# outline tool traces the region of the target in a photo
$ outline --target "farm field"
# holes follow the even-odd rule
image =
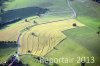
[[[56,59],[65,58],[74,58],[74,60],[75,61],[66,63],[60,62],[56,62],[57,65],[53,65],[51,64],[48,66],[81,66],[81,61],[77,62],[79,59],[80,58],[85,57],[86,59],[89,58],[87,61],[89,60],[89,63],[86,63],[86,66],[100,66],[100,35],[96,33],[99,31],[100,31],[99,26],[100,28],[100,4],[97,3],[91,0],[72,0],[74,1],[68,0],[30,0],[13,0],[9,2],[6,2],[4,3],[8,5],[5,8],[5,14],[3,15],[2,16],[7,20],[15,18],[20,17],[23,19],[19,21],[11,24],[9,24],[2,29],[0,29],[0,41],[17,41],[19,46],[15,48],[11,47],[7,48],[0,48],[0,63],[4,62],[12,55],[13,55],[17,50],[20,55],[19,57],[25,64],[29,64],[29,66],[46,66],[42,63],[40,63],[33,57],[43,57],[48,59],[52,58],[53,59],[58,58]],[[76,24],[76,26],[73,26],[73,24]],[[36,15],[39,13],[41,15]]]
[[[27,54],[29,49],[32,53],[29,54],[31,54],[39,56],[43,56],[49,52],[51,50],[64,39],[67,37],[62,33],[62,31],[67,30],[74,28],[78,28],[86,25],[80,23],[77,21],[73,19],[69,19],[71,20],[67,20],[55,22],[43,24],[38,25],[30,29],[22,34],[23,35],[19,37],[22,37],[19,39],[20,43],[20,53],[23,54]],[[73,26],[74,23],[77,24],[77,27]]]
[[[7,28],[4,28],[4,29],[0,30],[0,37],[2,37],[2,38],[0,38],[0,41],[17,41],[19,33],[21,30],[25,29],[27,26],[34,25],[34,24],[30,23],[30,22],[32,22],[30,19],[32,19],[32,18],[30,18],[29,19],[27,18],[27,20],[29,20],[30,22],[25,22],[24,18],[22,21],[20,21],[19,22],[11,25],[8,25]],[[33,17],[34,18],[34,17]]]
[[[1,48],[0,46],[0,63],[5,62],[5,60],[7,60],[11,55],[15,54],[15,53],[17,49],[17,48],[10,47],[8,48],[9,47],[5,48]]]

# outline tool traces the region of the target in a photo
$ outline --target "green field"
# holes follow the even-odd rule
[[[92,1],[93,0],[73,0],[72,2],[71,0],[71,5],[75,10],[77,14],[77,17],[75,19],[81,23],[87,25],[84,27],[76,28],[68,30],[63,31],[63,33],[67,36],[65,40],[64,40],[59,44],[55,47],[58,49],[54,49],[43,57],[48,58],[69,58],[69,57],[74,58],[77,60],[71,63],[56,63],[60,66],[80,66],[80,63],[76,63],[76,61],[78,61],[77,57],[90,57],[88,58],[94,57],[95,63],[86,63],[86,66],[100,66],[100,35],[97,34],[97,31],[100,31],[100,29],[97,28],[100,27],[100,4],[97,3]],[[37,7],[46,8],[50,10],[41,17],[35,20],[39,23],[49,22],[51,21],[65,19],[65,18],[67,19],[71,18],[73,13],[72,12],[65,0],[33,0],[32,1],[28,0],[15,0],[6,4],[8,4],[8,6],[4,9],[6,10],[10,10],[23,8],[32,7]],[[22,61],[26,64],[27,63],[31,66],[44,66],[44,65],[40,63],[30,55],[24,55],[20,57]],[[12,53],[13,54],[16,50],[16,48],[8,48],[6,49],[0,49],[0,62],[2,62],[9,57],[8,55],[11,51]],[[8,51],[10,52],[5,52]],[[90,60],[91,62],[91,59]]]
[[[99,14],[100,9],[100,5],[96,3],[89,0],[85,1],[87,0],[83,0],[86,2],[81,2],[81,0],[80,1],[78,0],[74,1],[72,3],[73,8],[75,9],[77,13],[77,17],[76,19],[82,23],[86,25],[86,27],[84,27],[77,29],[73,29],[65,31],[64,32],[64,33],[67,37],[67,39],[62,42],[62,43],[57,46],[57,48],[60,50],[55,50],[48,54],[46,57],[54,57],[52,58],[58,57],[58,58],[63,56],[63,54],[65,58],[68,57],[75,57],[79,56],[83,57],[86,56],[84,57],[90,56],[88,57],[94,56],[95,58],[95,64],[88,64],[85,66],[96,66],[100,65],[100,49],[99,51],[100,47],[100,36],[99,36],[95,33],[99,30],[98,28],[100,25],[100,12]],[[74,64],[68,64],[65,65],[67,66],[78,66],[81,64],[72,63]],[[65,64],[61,63],[59,64],[62,66],[64,66]]]
[[[18,48],[14,48],[8,47],[10,48],[3,48],[1,49],[0,47],[0,63],[5,62],[7,59],[8,61],[8,59],[11,55],[15,54],[15,53],[17,49]]]
[[[41,14],[43,16],[35,20],[39,23],[41,23],[48,22],[57,20],[66,19],[64,18],[68,19],[72,17],[72,12],[67,3],[65,0],[50,0],[52,1],[46,0],[37,0],[39,1],[35,0],[30,1],[28,0],[20,0],[22,1],[18,0],[13,0],[15,1],[12,0],[12,2],[9,2],[5,3],[9,5],[5,8],[5,11],[9,10],[18,9],[26,8],[33,7],[47,8],[49,11],[45,12],[47,13]]]

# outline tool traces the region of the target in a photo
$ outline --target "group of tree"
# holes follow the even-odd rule
[[[17,41],[0,41],[0,44],[17,44]]]
[[[17,42],[15,41],[0,41],[0,48],[4,48],[2,49],[7,48],[17,48],[18,46]]]

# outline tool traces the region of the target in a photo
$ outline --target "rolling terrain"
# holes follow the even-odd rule
[[[23,56],[20,56],[20,59],[23,60],[24,63],[28,63],[31,66],[35,65],[38,66],[43,66],[43,64],[41,64],[34,59],[31,55],[31,54],[34,56],[42,56],[46,58],[59,58],[64,57],[62,58],[67,58],[72,57],[70,58],[75,58],[74,62],[70,63],[56,63],[60,66],[80,66],[80,63],[77,63],[77,57],[90,57],[88,58],[94,57],[94,59],[95,63],[90,63],[86,63],[86,66],[99,66],[100,64],[100,35],[97,34],[97,31],[100,31],[100,29],[97,27],[100,27],[100,4],[97,3],[92,1],[93,0],[75,0],[71,1],[67,0],[40,0],[42,1],[38,0],[13,0],[15,1],[5,3],[8,5],[5,9],[6,13],[7,11],[6,15],[9,14],[9,19],[12,19],[13,16],[20,17],[18,14],[23,13],[21,16],[23,19],[20,21],[13,24],[9,24],[8,26],[3,29],[0,30],[0,38],[1,36],[0,41],[17,41],[19,37],[19,42],[20,46],[18,49],[19,53]],[[0,51],[3,53],[0,53],[0,62],[4,62],[9,56],[5,55],[8,54],[11,52],[12,55],[16,50],[17,52],[16,48],[8,48],[6,49],[0,49]],[[37,12],[34,11],[34,8],[30,8],[32,7],[38,7],[43,9],[47,9],[47,11],[43,12],[43,13],[39,11]],[[15,11],[17,12],[13,15],[11,15],[12,13],[8,11]],[[73,26],[73,23],[76,23],[78,27]],[[40,17],[36,15],[38,14],[35,13],[39,13],[40,15]],[[24,10],[26,10],[26,12],[24,13]],[[6,52],[8,49],[9,51],[9,52]],[[27,12],[26,16],[25,13]],[[8,16],[5,17],[8,18]],[[27,19],[27,21],[24,20]],[[90,61],[91,62],[91,58]]]

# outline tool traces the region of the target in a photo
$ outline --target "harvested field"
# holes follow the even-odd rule
[[[20,54],[31,54],[39,56],[43,56],[49,52],[53,49],[55,49],[55,46],[61,42],[62,40],[66,38],[66,37],[62,32],[62,31],[74,28],[76,28],[84,26],[86,26],[73,19],[69,19],[71,20],[66,20],[62,21],[64,20],[61,21],[48,23],[44,24],[40,24],[36,26],[35,26],[28,30],[23,33],[20,37],[20,52],[19,50]],[[78,26],[73,26],[74,23],[78,24],[76,25]]]

